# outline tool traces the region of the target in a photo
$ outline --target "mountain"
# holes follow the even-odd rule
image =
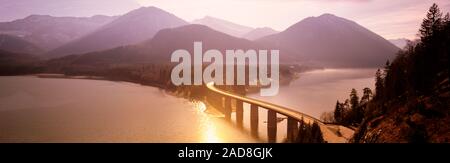
[[[69,17],[56,17],[45,15],[31,15],[25,18],[9,22],[0,22],[0,34],[6,34],[15,36],[20,37],[38,46],[43,49],[48,50],[53,49],[66,43],[82,36],[113,20],[116,17],[102,16],[95,16],[87,18]]]
[[[9,35],[1,34],[0,35],[0,49],[5,50],[10,52],[19,53],[38,54],[43,52],[43,50],[32,43],[29,42],[19,37]]]
[[[329,14],[325,14],[318,17],[309,17],[291,26],[287,29],[277,34],[267,36],[257,40],[260,42],[271,43],[283,49],[289,49],[294,52],[296,56],[301,58],[304,61],[315,63],[330,67],[378,67],[383,65],[388,59],[392,59],[399,49],[394,45],[380,36],[374,33],[352,21]]]
[[[389,41],[393,44],[400,48],[401,49],[402,49],[408,44],[406,43],[410,40],[403,38],[399,38],[401,39],[390,39]]]
[[[193,43],[196,41],[203,41],[203,49],[214,48],[224,50],[228,48],[234,49],[240,47],[245,47],[249,48],[254,46],[252,42],[244,39],[233,37],[228,35],[211,29],[211,28],[201,25],[187,25],[181,27],[164,29],[160,31],[151,39],[135,45],[124,46],[102,51],[87,53],[88,54],[66,56],[60,59],[54,59],[54,61],[62,61],[67,62],[68,59],[70,64],[81,65],[98,65],[121,64],[128,63],[126,64],[147,63],[170,63],[170,56],[175,50],[182,49],[186,49],[193,55]]]
[[[159,30],[166,28],[172,28],[188,24],[187,22],[167,12],[155,7],[143,7],[132,11],[116,19],[110,23],[91,33],[81,38],[60,47],[48,53],[48,57],[55,57],[73,54],[78,54],[108,49],[120,46],[134,44],[138,43],[153,37]]]
[[[271,49],[270,46],[260,44],[241,38],[234,37],[214,30],[206,26],[193,24],[175,28],[164,29],[160,31],[151,39],[135,45],[124,46],[102,51],[94,52],[78,55],[72,55],[48,61],[52,65],[59,65],[68,66],[72,65],[85,66],[91,66],[96,68],[104,66],[123,64],[129,64],[152,63],[165,64],[170,63],[171,54],[176,50],[181,49],[187,49],[192,55],[195,40],[203,42],[203,50],[210,49],[217,49],[223,53],[229,49],[241,49],[246,50],[253,49],[257,50],[262,49]],[[281,61],[293,60],[285,53],[280,54]]]
[[[117,15],[125,13],[129,11],[140,7],[138,1],[128,0],[94,0],[96,1],[90,0],[0,0],[0,22],[11,21],[15,20],[20,19],[33,14],[44,15],[50,15],[60,17],[74,16],[75,17],[90,17],[99,13],[110,15]]]
[[[195,20],[192,22],[190,23],[194,24],[198,24],[207,26],[213,29],[227,34],[236,37],[241,37],[251,31],[254,30],[253,28],[241,25],[231,22],[217,18],[207,16],[203,18]]]
[[[256,40],[263,37],[270,35],[272,35],[277,33],[279,32],[274,30],[274,29],[268,27],[265,27],[261,28],[257,28],[243,35],[242,37],[251,40]]]

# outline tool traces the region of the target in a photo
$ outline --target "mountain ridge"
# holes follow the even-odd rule
[[[191,22],[191,24],[198,24],[207,26],[213,29],[227,34],[236,37],[241,37],[249,32],[250,32],[255,29],[254,28],[242,25],[226,20],[210,16],[206,16],[200,19],[197,19]]]
[[[187,22],[170,13],[155,7],[141,7],[141,8],[131,11],[126,14],[121,16],[110,23],[79,39],[73,41],[54,50],[46,54],[51,58],[73,54],[81,54],[96,51],[106,50],[112,48],[139,43],[153,37],[159,30],[166,28],[172,28],[188,24]]]
[[[251,40],[256,40],[262,38],[266,36],[272,35],[277,33],[279,32],[269,27],[262,27],[260,28],[256,28],[253,30],[243,35],[242,37]]]
[[[115,19],[115,17],[106,16],[100,15],[89,17],[56,17],[48,15],[38,15],[30,15],[24,18],[8,22],[0,22],[0,34],[6,34],[11,35],[22,38],[46,50],[50,50],[60,46],[68,42],[78,38],[82,36]]]
[[[168,28],[161,30],[152,38],[138,44],[118,47],[111,49],[77,55],[72,55],[57,59],[53,59],[53,61],[60,61],[66,59],[73,60],[68,63],[73,64],[90,65],[94,64],[107,65],[111,63],[117,64],[144,63],[156,63],[165,64],[170,63],[170,55],[174,51],[180,49],[186,49],[193,55],[193,45],[195,41],[203,42],[203,49],[217,49],[223,53],[229,49],[242,49],[244,50],[255,49],[255,50],[264,48],[270,50],[270,46],[265,46],[248,40],[243,38],[234,37],[203,25],[191,24],[175,28]],[[280,55],[284,56],[286,55],[282,54]]]
[[[309,17],[302,20],[291,26],[282,32],[261,38],[256,41],[261,42],[271,43],[279,47],[289,49],[296,52],[295,56],[301,56],[310,62],[318,62],[329,67],[359,67],[363,66],[376,67],[382,66],[386,60],[393,58],[400,49],[396,47],[385,39],[371,31],[359,25],[355,22],[330,14],[324,14],[318,17]]]

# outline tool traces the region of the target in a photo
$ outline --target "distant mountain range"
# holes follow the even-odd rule
[[[225,20],[209,16],[203,17],[205,18],[195,20],[190,23],[194,24],[198,24],[207,26],[213,29],[224,33],[235,37],[245,38],[251,40],[255,40],[271,34],[277,33],[277,31],[273,30],[274,29],[268,27],[260,28],[254,28],[242,25]]]
[[[187,22],[179,18],[174,15],[155,7],[143,7],[132,11],[120,17],[89,34],[69,43],[49,52],[48,56],[53,58],[73,54],[78,54],[109,49],[120,46],[135,44],[151,38],[161,29],[177,27],[188,24]]]
[[[72,16],[81,17],[89,17],[94,15],[98,15],[98,13],[109,15],[118,15],[140,7],[139,1],[131,0],[113,0],[113,2],[110,0],[0,0],[0,22],[12,21],[26,17],[33,14],[42,15],[50,15],[58,17]]]
[[[266,36],[272,35],[277,33],[279,32],[274,30],[274,29],[268,27],[264,27],[262,28],[257,28],[243,35],[242,37],[251,40],[256,40]]]
[[[352,21],[329,14],[325,14],[318,17],[309,17],[293,25],[284,31],[279,33],[262,38],[256,41],[275,45],[281,49],[286,49],[295,52],[295,56],[305,62],[316,63],[330,67],[377,67],[383,65],[388,59],[392,59],[399,50],[399,48],[380,36],[374,33]]]
[[[245,50],[254,49],[268,49],[268,47],[262,45],[248,40],[231,36],[212,29],[206,26],[194,24],[175,28],[164,29],[160,31],[151,39],[135,45],[125,46],[103,51],[95,52],[79,55],[73,55],[57,59],[51,60],[52,64],[65,65],[100,66],[105,66],[115,64],[132,64],[155,63],[170,63],[170,56],[175,50],[182,49],[186,49],[193,55],[193,44],[195,41],[199,41],[203,42],[203,49],[217,49],[223,52],[228,49],[241,49]]]
[[[227,34],[236,37],[241,37],[249,32],[250,32],[255,29],[254,28],[241,25],[228,21],[222,19],[216,18],[209,16],[203,17],[205,18],[195,20],[190,23],[194,24],[198,24],[207,26],[213,29]]]
[[[352,21],[329,14],[325,14],[318,17],[309,17],[293,25],[284,31],[278,32],[268,28],[259,28],[255,29],[215,18],[209,17],[194,21],[194,23],[207,25],[192,25],[174,15],[155,7],[143,7],[118,17],[107,17],[103,16],[87,18],[57,18],[46,16],[31,16],[21,20],[10,22],[5,24],[18,24],[23,21],[21,28],[14,28],[24,31],[32,31],[36,25],[31,22],[47,22],[40,19],[49,19],[57,22],[67,19],[68,23],[60,23],[82,26],[84,30],[72,36],[69,42],[45,54],[47,58],[59,58],[51,61],[62,61],[66,63],[94,65],[119,63],[123,64],[142,63],[170,63],[170,54],[176,49],[192,49],[194,41],[203,41],[204,49],[217,49],[221,50],[230,49],[280,49],[281,62],[314,64],[329,67],[378,67],[383,65],[388,59],[392,59],[399,48],[378,35]],[[60,31],[67,32],[56,27],[53,31]],[[0,23],[0,32],[3,26],[9,27]],[[24,36],[18,34],[14,33],[27,40]]]
[[[25,18],[9,22],[0,22],[0,34],[6,34],[11,35],[22,38],[28,41],[45,50],[50,50],[60,46],[91,32],[96,29],[110,22],[117,17],[101,16],[95,16],[86,18],[68,17],[56,17],[45,15],[32,15]]]

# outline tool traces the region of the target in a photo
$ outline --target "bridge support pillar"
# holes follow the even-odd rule
[[[258,120],[259,122],[258,106],[253,104],[251,104],[250,117],[251,134],[253,136],[258,137],[259,133],[258,135]]]
[[[277,129],[277,114],[276,112],[272,110],[268,110],[267,128],[268,134],[268,142],[271,143],[276,143]]]
[[[243,101],[239,100],[236,100],[236,121],[237,125],[239,128],[243,128]]]
[[[298,124],[297,120],[293,119],[295,118],[289,117],[288,116],[287,123],[287,142],[294,142],[297,136],[298,132]]]
[[[225,119],[231,121],[231,114],[232,110],[231,103],[231,98],[229,97],[225,97],[224,111]]]

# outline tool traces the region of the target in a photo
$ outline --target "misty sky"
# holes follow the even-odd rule
[[[201,18],[207,15],[220,18],[241,24],[253,27],[262,27],[266,26],[271,27],[277,30],[283,30],[306,17],[313,16],[318,16],[324,13],[331,13],[335,15],[353,20],[388,39],[401,38],[414,38],[421,22],[428,8],[435,2],[445,11],[450,11],[450,0],[94,0],[4,0],[0,0],[0,21],[8,21],[26,16],[30,14],[47,14],[57,16],[90,16],[98,14],[111,15],[118,15],[123,14],[130,10],[143,6],[156,6],[174,14],[188,21]]]

